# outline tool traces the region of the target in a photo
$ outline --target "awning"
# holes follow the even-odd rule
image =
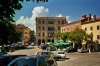
[[[51,42],[47,42],[45,43],[49,45],[50,44],[54,44]]]
[[[54,45],[58,46],[63,45],[70,45],[70,42],[55,42]]]

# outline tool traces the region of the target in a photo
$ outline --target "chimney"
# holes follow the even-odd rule
[[[96,19],[96,15],[93,16],[94,22]]]
[[[89,18],[91,18],[91,14],[89,14]]]
[[[91,18],[91,14],[89,14],[88,20],[89,22]]]
[[[84,15],[83,14],[82,19],[86,19],[86,15]]]

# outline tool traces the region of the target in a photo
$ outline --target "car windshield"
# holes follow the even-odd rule
[[[18,62],[18,66],[36,66],[36,59],[30,58],[32,59],[19,59]]]
[[[0,56],[2,56],[7,55],[0,52]]]
[[[50,55],[54,53],[51,52],[43,52],[43,55]]]

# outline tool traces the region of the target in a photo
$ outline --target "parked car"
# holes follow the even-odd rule
[[[28,55],[7,55],[5,56],[0,56],[0,66],[7,66],[10,62],[16,58],[26,56]]]
[[[89,50],[80,48],[81,49],[76,50],[80,53],[84,53],[89,52]]]
[[[71,52],[76,52],[77,50],[77,49],[70,46],[71,47],[68,47],[63,51],[68,53]]]
[[[58,52],[57,54],[61,56],[61,58],[67,59],[66,58],[66,53],[64,52]]]
[[[8,66],[48,66],[48,64],[44,57],[39,55],[40,56],[36,55],[33,55],[35,56],[29,56],[17,58],[13,60],[13,61],[8,64]]]
[[[58,65],[54,58],[52,57],[54,56],[48,55],[43,55],[46,60],[48,64],[48,66],[58,66]]]
[[[54,52],[48,51],[41,51],[39,52],[38,52],[34,55],[49,55],[53,56],[54,59],[57,60],[61,59],[61,56],[53,53]]]
[[[0,51],[0,56],[5,56],[7,54],[5,54],[1,52]]]

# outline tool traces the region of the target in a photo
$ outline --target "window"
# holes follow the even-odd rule
[[[24,33],[27,34],[27,32]]]
[[[42,27],[38,26],[38,30],[41,30],[41,28]]]
[[[54,21],[48,21],[48,24],[54,24]]]
[[[38,60],[38,66],[47,66],[47,64],[44,58],[40,57]]]
[[[87,31],[87,28],[85,28],[85,31]]]
[[[39,34],[38,32],[38,36],[41,36],[40,32]]]
[[[60,30],[60,26],[58,26],[58,30]]]
[[[94,30],[93,29],[93,27],[90,27],[90,31]]]
[[[43,19],[42,24],[45,24],[45,21]]]
[[[60,21],[58,21],[58,24],[60,24]]]
[[[42,30],[45,30],[45,27],[43,25]]]
[[[63,32],[63,29],[62,30]]]
[[[100,30],[100,25],[98,25],[97,28],[97,30]]]
[[[64,21],[62,21],[62,24],[64,24]]]
[[[36,66],[37,62],[37,59],[35,58],[30,58],[28,59],[19,59],[18,61],[18,65],[16,66]]]
[[[55,32],[49,32],[48,35],[48,37],[53,37],[54,33]]]
[[[54,26],[48,26],[48,31],[54,31]]]
[[[97,39],[100,39],[100,35],[97,35]]]
[[[42,36],[45,36],[45,33],[43,31]]]
[[[41,24],[41,21],[39,19],[38,24]]]

